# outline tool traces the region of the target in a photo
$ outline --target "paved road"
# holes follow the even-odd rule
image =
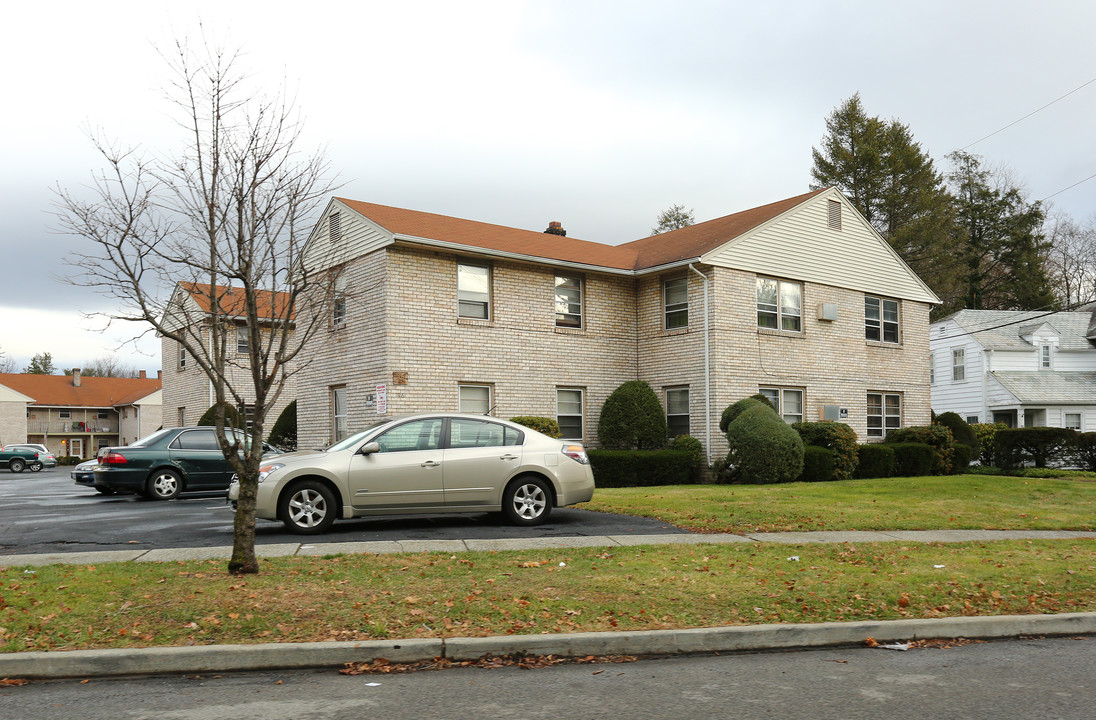
[[[619,664],[576,664],[531,670],[508,667],[493,669],[466,668],[406,674],[343,676],[332,670],[119,679],[102,679],[40,682],[0,690],[0,717],[48,720],[148,719],[227,720],[262,717],[267,720],[388,718],[392,720],[442,718],[664,719],[673,718],[856,720],[978,720],[1023,719],[1089,720],[1096,691],[1096,638],[1019,640],[902,652],[865,648],[664,658]]]
[[[0,555],[135,549],[187,548],[230,546],[232,542],[232,511],[225,503],[223,494],[195,494],[170,502],[156,502],[133,496],[104,496],[71,482],[68,468],[54,468],[35,473],[14,474],[0,470]],[[491,514],[445,515],[422,517],[392,517],[336,522],[331,532],[321,537],[323,542],[355,542],[381,540],[431,540],[525,538],[679,533],[683,530],[656,521],[565,508],[554,512],[549,523],[533,528],[518,528]],[[256,529],[257,545],[302,541],[302,537],[285,532],[281,523],[259,520]]]

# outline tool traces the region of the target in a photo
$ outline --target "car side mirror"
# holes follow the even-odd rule
[[[366,444],[360,448],[358,452],[359,454],[368,455],[374,453],[380,452],[380,446],[378,442],[374,441]]]

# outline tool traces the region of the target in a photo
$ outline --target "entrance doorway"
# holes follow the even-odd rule
[[[84,442],[82,438],[75,438],[70,441],[70,453],[74,456],[81,458],[83,458],[83,454]]]

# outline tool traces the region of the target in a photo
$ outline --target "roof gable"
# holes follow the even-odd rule
[[[32,399],[32,405],[47,406],[105,408],[132,404],[160,390],[163,382],[158,378],[115,378],[81,377],[79,386],[74,386],[72,376],[28,374],[0,374],[0,384]]]

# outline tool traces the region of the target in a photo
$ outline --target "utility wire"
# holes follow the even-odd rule
[[[1029,317],[1024,317],[1011,321],[992,326],[970,330],[963,329],[963,332],[955,333],[944,336],[940,339],[950,339],[964,336],[968,336],[980,333],[1029,322],[1061,312],[1069,312],[1073,311],[1077,308],[1092,302],[1092,298],[1087,300],[1080,301],[1060,310],[1051,310]],[[1032,312],[1030,311],[1014,311],[1017,312]]]
[[[1037,109],[1012,122],[1005,126],[961,148],[961,150],[965,150],[1017,124],[1074,93],[1093,83],[1096,83],[1096,78],[1094,78]]]

